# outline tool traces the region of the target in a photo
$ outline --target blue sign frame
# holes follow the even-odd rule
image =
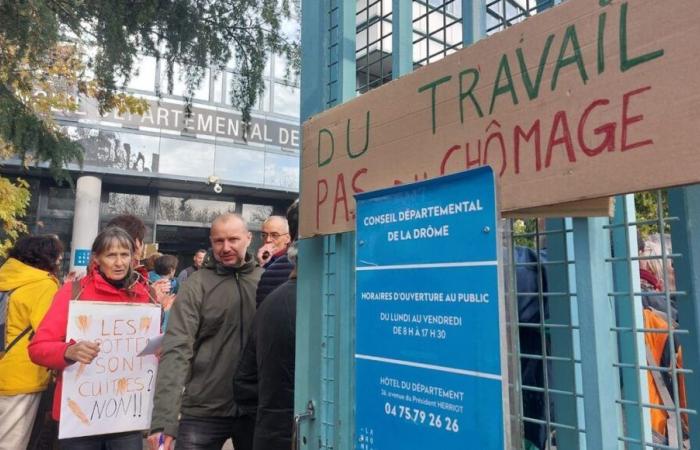
[[[490,166],[420,182],[357,195],[356,254],[356,450],[423,450],[427,448],[450,450],[470,448],[501,450],[505,447],[501,304],[498,256],[499,245],[495,181]]]

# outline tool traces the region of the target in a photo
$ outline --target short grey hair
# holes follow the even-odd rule
[[[244,226],[246,231],[248,231],[248,226],[246,221],[240,214],[228,212],[229,213],[224,213],[219,215],[215,217],[211,224],[212,228],[216,224],[220,223],[224,223],[233,220],[237,220],[241,222]]]

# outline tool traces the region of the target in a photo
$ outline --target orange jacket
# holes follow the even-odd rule
[[[648,329],[655,329],[664,330],[667,332],[645,332],[645,342],[646,346],[650,351],[654,360],[651,365],[661,367],[662,356],[668,340],[669,325],[662,315],[646,307],[643,312],[644,318],[644,327]],[[664,436],[667,436],[667,428],[668,412],[663,409],[651,408],[652,430]],[[652,377],[652,374],[648,372],[647,376],[649,388],[649,399],[651,404],[664,405],[657,386]],[[687,404],[684,375],[679,373],[678,378],[678,388],[680,404],[679,407],[685,408]],[[682,368],[682,350],[679,345],[677,348],[677,368]],[[683,413],[681,417],[684,427],[687,427],[687,414]],[[673,392],[670,393],[673,398]]]

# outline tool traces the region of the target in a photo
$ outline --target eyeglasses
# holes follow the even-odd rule
[[[281,233],[273,232],[269,233],[265,232],[261,232],[261,236],[263,240],[267,240],[269,238],[276,240],[283,236],[290,234],[288,233]]]

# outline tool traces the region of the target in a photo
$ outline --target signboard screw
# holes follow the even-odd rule
[[[359,246],[363,246],[365,243],[366,242],[362,240],[361,239],[358,243]]]
[[[482,231],[484,234],[488,234],[491,231],[489,226],[485,226]]]

